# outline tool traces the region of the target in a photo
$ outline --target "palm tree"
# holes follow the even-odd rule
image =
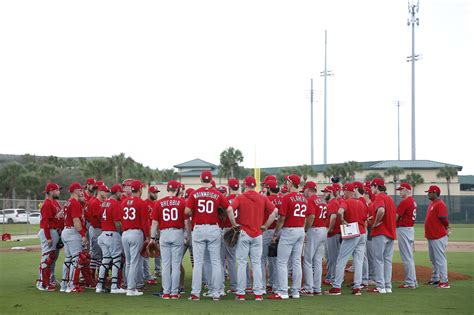
[[[223,177],[228,178],[234,177],[237,170],[239,166],[238,164],[243,162],[244,158],[241,151],[232,147],[229,147],[220,154],[219,176]]]
[[[394,195],[396,199],[397,194],[396,193],[397,183],[399,180],[399,175],[403,174],[404,172],[405,171],[401,168],[397,166],[395,166],[388,168],[384,173],[385,176],[392,176],[394,185]]]
[[[284,168],[280,168],[277,175],[276,174],[277,180],[281,183],[285,183],[285,177],[289,175],[294,174],[301,176],[301,169],[297,167],[282,167]]]
[[[440,169],[436,176],[439,178],[443,178],[445,179],[447,184],[448,198],[449,208],[451,208],[451,203],[450,184],[452,179],[456,176],[457,176],[457,169],[453,167],[446,165],[444,167]]]
[[[406,178],[402,181],[405,181],[409,183],[413,188],[413,195],[415,195],[415,189],[417,185],[422,184],[424,183],[424,179],[422,175],[421,174],[412,172],[412,173],[406,175]]]
[[[132,158],[128,157],[126,157],[124,153],[120,153],[119,155],[115,155],[110,158],[109,161],[115,173],[115,181],[116,183],[120,183],[124,178],[124,173],[125,169],[132,166],[134,162]]]
[[[160,180],[164,182],[169,180],[174,179],[175,180],[179,178],[179,173],[178,173],[172,168],[170,169],[163,169],[159,171],[160,175]]]
[[[362,171],[363,168],[361,163],[360,163],[356,161],[348,161],[344,163],[342,167],[343,167],[345,171],[344,182],[353,181],[354,181],[356,171],[357,172]]]
[[[324,177],[326,177],[330,179],[333,177],[345,178],[347,173],[346,172],[345,168],[342,165],[338,164],[332,164],[325,168],[323,172]]]
[[[302,177],[304,182],[306,182],[308,178],[308,176],[317,176],[317,171],[310,165],[302,164],[304,165],[298,166],[298,169]]]
[[[27,173],[25,167],[16,162],[13,163],[8,165],[4,167],[0,170],[0,186],[4,187],[5,194],[12,192],[11,193],[12,199],[16,199],[16,191],[17,185],[21,184],[21,177]]]
[[[365,181],[369,181],[370,182],[375,178],[383,178],[383,177],[380,173],[376,172],[371,172],[367,174],[365,178]]]
[[[81,171],[85,177],[93,177],[99,180],[104,180],[104,177],[111,174],[112,169],[110,164],[108,160],[106,159],[96,159],[84,162],[81,166]]]

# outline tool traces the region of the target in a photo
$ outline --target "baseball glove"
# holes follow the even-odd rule
[[[146,258],[147,257],[148,257],[147,249],[149,242],[150,241],[144,241],[144,242],[141,249],[140,254],[141,256]]]
[[[234,247],[237,243],[239,238],[240,232],[240,227],[234,227],[225,232],[224,235],[224,240],[229,247]]]
[[[268,257],[277,257],[278,247],[278,241],[274,243],[271,243],[268,248]]]
[[[158,243],[156,242],[150,242],[147,247],[147,251],[148,257],[159,257],[160,255],[160,248]]]
[[[60,249],[64,247],[64,244],[61,238],[59,238],[58,243],[56,245],[56,249]]]

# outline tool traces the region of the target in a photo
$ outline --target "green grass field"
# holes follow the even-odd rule
[[[474,242],[474,224],[451,224],[451,234],[449,240],[452,241],[465,241]],[[17,224],[0,224],[0,232],[3,233],[5,232],[14,235],[36,235],[39,230],[39,225]],[[416,224],[415,229],[415,240],[424,240],[424,229],[423,224]]]
[[[82,294],[73,294],[41,292],[34,287],[40,255],[38,252],[1,252],[0,257],[0,314],[21,313],[53,313],[57,314],[76,313],[125,313],[281,313],[290,313],[294,314],[313,313],[333,314],[342,313],[458,313],[472,313],[474,309],[473,291],[474,287],[474,279],[451,282],[452,289],[442,290],[422,285],[416,290],[394,289],[394,293],[389,295],[373,295],[366,293],[359,297],[351,295],[349,289],[345,288],[342,296],[325,296],[303,297],[299,300],[275,301],[265,300],[261,302],[250,301],[241,302],[233,301],[233,297],[228,296],[218,303],[204,298],[198,302],[193,302],[186,299],[165,301],[151,295],[159,286],[150,286],[144,296],[136,297],[115,296],[108,294],[96,294],[91,289]],[[448,253],[449,270],[474,277],[474,253]],[[430,266],[427,253],[416,253],[417,264]],[[189,293],[191,276],[189,260],[186,256],[186,288]],[[401,261],[396,251],[393,261]],[[394,287],[399,284],[394,282]],[[59,278],[59,268],[57,272]]]

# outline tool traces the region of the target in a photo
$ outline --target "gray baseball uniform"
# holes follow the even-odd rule
[[[402,261],[404,266],[405,276],[405,284],[409,286],[417,287],[416,272],[413,252],[414,236],[414,227],[397,227],[397,238],[399,246],[399,250]]]
[[[335,272],[337,260],[339,253],[341,242],[341,234],[337,234],[333,236],[328,236],[326,241],[327,247],[326,255],[327,263],[327,274],[326,279],[330,281],[330,282],[334,282],[335,278]]]
[[[230,289],[235,292],[237,288],[237,275],[236,254],[236,247],[229,247],[224,241],[223,243],[225,254],[225,259],[227,262],[227,267],[229,274]],[[231,228],[224,228],[224,235],[225,233]]]
[[[173,228],[169,228],[160,231],[160,243],[162,262],[162,278],[163,294],[178,294],[180,281],[180,269],[184,248],[184,234],[182,229]]]
[[[374,253],[378,253],[374,257],[374,266],[376,287],[383,289],[391,289],[392,285],[391,281],[392,275],[393,244],[394,240],[391,239],[384,235],[378,235],[372,237],[372,248]]]
[[[277,264],[276,266],[277,258],[275,257],[268,257],[268,253],[269,245],[271,244],[273,235],[274,233],[274,229],[269,229],[271,230],[267,230],[263,233],[262,240],[263,244],[262,255],[262,260],[261,264],[262,270],[262,281],[264,288],[267,285],[275,289],[276,291],[277,287],[273,283],[277,283],[276,276]],[[268,269],[268,282],[267,279],[267,267]]]
[[[302,227],[296,227],[294,228],[282,228],[282,230],[278,245],[278,255],[277,259],[278,273],[278,285],[279,287],[277,292],[281,297],[286,298],[288,297],[288,261],[290,261],[292,266],[292,278],[291,295],[299,295],[299,290],[301,286],[302,277],[301,258],[305,235],[304,228]]]
[[[125,254],[126,260],[126,266],[125,270],[127,282],[127,290],[134,290],[142,284],[140,278],[140,271],[142,272],[140,266],[143,267],[142,257],[140,253],[144,240],[143,230],[139,229],[130,229],[123,232],[122,236],[122,240],[123,250]],[[141,278],[143,278],[143,274],[141,274]]]
[[[81,236],[74,227],[65,227],[61,234],[61,238],[64,244],[65,261],[63,267],[63,282],[62,287],[66,287],[70,289],[74,287],[73,283],[73,279],[74,271],[78,266],[78,261],[79,255],[83,248]]]
[[[249,254],[252,265],[253,271],[253,293],[256,295],[263,295],[265,292],[262,282],[261,266],[262,254],[262,235],[252,238],[246,232],[241,230],[238,242],[236,246],[237,272],[237,295],[245,295],[245,291],[247,284],[247,279],[246,274],[248,263]]]
[[[57,244],[59,240],[59,235],[56,229],[50,229],[50,233],[52,242],[51,246],[49,246],[43,228],[38,233],[38,238],[40,239],[41,249],[41,263],[40,261],[41,266],[38,279],[37,286],[41,285],[43,280],[42,275],[41,269],[46,268],[50,268],[51,272],[50,276],[49,283],[54,284],[55,280],[54,274],[55,272],[55,263],[58,257],[59,252],[56,248]],[[50,256],[51,252],[54,252],[54,261],[50,262]]]
[[[322,256],[321,254],[327,239],[327,227],[312,227],[307,231],[306,242],[304,249],[303,269],[304,281],[304,289],[313,292],[321,292],[322,264]]]
[[[337,260],[335,281],[333,283],[333,288],[341,288],[344,278],[345,268],[348,261],[351,255],[353,256],[354,276],[354,282],[353,289],[360,289],[362,281],[362,269],[363,265],[364,255],[366,244],[366,234],[361,234],[360,236],[353,238],[349,239],[345,239],[342,241],[339,253]]]
[[[97,288],[103,288],[105,283],[105,279],[109,270],[111,269],[112,280],[111,285],[111,289],[118,289],[117,282],[118,284],[118,277],[119,271],[121,267],[122,253],[123,252],[122,245],[121,237],[119,233],[114,231],[103,231],[98,238],[98,245],[100,246],[103,256],[101,265],[99,271],[99,280],[97,284]]]
[[[94,270],[99,269],[100,263],[102,260],[102,253],[101,248],[98,243],[98,238],[101,234],[103,229],[99,228],[95,228],[91,225],[88,230],[89,234],[89,240],[90,244],[89,245],[91,260],[90,264],[90,268]]]
[[[428,239],[429,256],[433,266],[433,270],[431,280],[432,281],[448,282],[447,260],[445,255],[446,249],[448,242],[448,236],[444,236],[444,237],[437,239],[432,240]]]

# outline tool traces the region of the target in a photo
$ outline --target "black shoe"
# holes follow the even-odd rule
[[[439,281],[433,281],[431,280],[425,283],[427,285],[437,285],[441,282]]]

